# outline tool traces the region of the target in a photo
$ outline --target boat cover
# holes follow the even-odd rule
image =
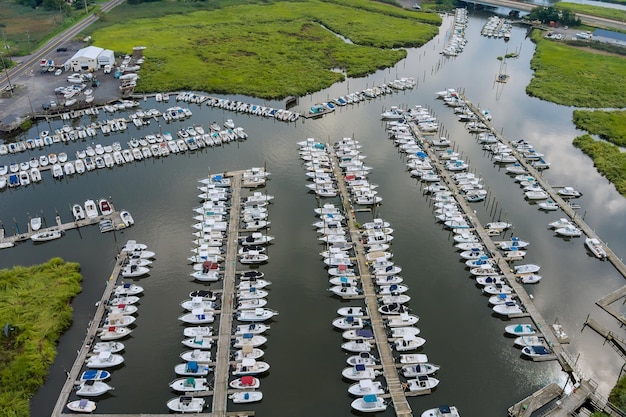
[[[373,334],[371,330],[369,329],[357,329],[356,332],[357,336],[365,338],[372,338],[373,336]]]
[[[194,361],[189,361],[191,362],[187,362],[186,371],[196,373],[198,370],[198,363]]]
[[[447,405],[440,405],[439,408],[440,413],[443,414],[450,414],[451,412],[450,407]]]
[[[88,400],[86,399],[81,399],[79,402],[79,403],[78,407],[82,409],[87,407],[88,403]]]
[[[376,395],[366,395],[363,397],[363,401],[366,403],[375,403],[377,402],[377,398]]]
[[[365,371],[366,370],[366,366],[363,364],[356,364],[355,367],[356,371],[361,372]]]
[[[250,386],[254,385],[254,377],[250,376],[245,376],[241,377],[241,385],[246,386]]]

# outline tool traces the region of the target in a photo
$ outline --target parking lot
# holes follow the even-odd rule
[[[13,94],[4,90],[0,96],[0,132],[11,132],[32,114],[54,114],[74,108],[87,106],[84,100],[85,96],[81,93],[76,97],[77,101],[69,107],[64,106],[65,100],[63,96],[54,91],[60,87],[67,87],[71,84],[66,78],[73,73],[64,71],[59,75],[55,75],[55,71],[42,70],[41,65],[35,65],[19,77],[10,79],[10,83],[13,88]],[[97,86],[85,83],[85,89],[92,89],[94,100],[90,105],[101,105],[121,98],[120,81],[114,78],[114,70],[106,75],[102,69],[92,73],[92,77],[97,81]],[[79,50],[85,45],[80,42],[72,42],[59,47],[53,55],[45,59],[54,61],[54,66],[61,66]],[[122,59],[116,57],[116,62]]]

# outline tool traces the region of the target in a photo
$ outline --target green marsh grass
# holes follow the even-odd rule
[[[3,353],[0,357],[0,408],[2,415],[16,417],[29,417],[29,400],[45,381],[48,370],[56,355],[56,344],[63,331],[71,325],[73,311],[69,301],[81,291],[81,277],[78,264],[66,262],[59,258],[54,258],[45,264],[28,267],[16,266],[11,269],[0,270],[0,326],[4,327],[7,322],[11,330],[8,337],[0,333],[1,348]]]
[[[617,146],[606,142],[595,140],[591,135],[583,135],[574,139],[573,144],[580,149],[586,154],[591,157],[597,170],[609,180],[616,188],[619,193],[626,197],[626,153],[622,152]]]

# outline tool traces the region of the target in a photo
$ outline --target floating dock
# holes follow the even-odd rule
[[[376,292],[373,278],[369,272],[369,266],[365,256],[365,251],[362,241],[361,232],[357,225],[350,202],[349,193],[335,154],[333,149],[330,153],[334,175],[337,181],[344,210],[348,214],[347,219],[350,236],[354,245],[361,282],[367,310],[380,360],[382,372],[387,384],[388,393],[382,397],[391,398],[397,417],[404,417],[413,416],[411,408],[407,400],[406,395],[399,377],[396,365],[387,335],[382,315],[378,310],[379,304],[378,294]],[[327,147],[332,150],[332,145]]]

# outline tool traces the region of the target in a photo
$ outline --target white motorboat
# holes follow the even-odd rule
[[[237,298],[241,300],[259,299],[267,297],[269,295],[268,291],[262,289],[258,289],[254,287],[250,287],[246,290],[238,290],[236,294]]]
[[[229,399],[235,403],[248,403],[261,401],[263,397],[262,391],[247,391],[245,392],[236,392],[228,396]]]
[[[409,351],[418,349],[425,344],[426,340],[413,334],[407,333],[393,342],[393,347],[396,351],[401,352]]]
[[[354,366],[358,364],[362,364],[367,366],[371,366],[375,365],[379,363],[379,359],[378,359],[373,356],[368,352],[361,352],[357,355],[349,356],[346,361],[348,365]]]
[[[270,329],[270,326],[263,323],[249,323],[251,324],[240,325],[236,326],[233,333],[234,335],[255,334],[261,334]]]
[[[522,249],[528,246],[529,242],[518,239],[520,238],[514,237],[510,237],[512,238],[508,241],[502,241],[497,243],[499,248],[502,250],[517,250]]]
[[[346,284],[332,286],[329,290],[334,294],[342,298],[347,299],[360,297],[362,294],[362,290],[359,288],[348,283]]]
[[[30,238],[33,242],[37,243],[44,242],[61,238],[63,235],[65,233],[61,230],[47,230],[49,231],[45,231],[33,234]]]
[[[420,329],[412,326],[408,326],[406,327],[397,327],[391,328],[390,336],[389,334],[390,339],[399,339],[414,336],[420,335]]]
[[[582,194],[581,192],[573,188],[568,186],[569,187],[564,187],[558,190],[557,193],[563,198],[577,198],[583,195]]]
[[[264,356],[264,352],[262,349],[253,347],[251,346],[245,345],[240,349],[235,351],[233,355],[233,361],[241,361],[245,359],[255,359],[255,360],[259,359]]]
[[[345,265],[337,265],[339,266],[333,268],[329,268],[328,271],[329,275],[334,276],[353,277],[357,276],[356,275],[355,269],[349,268]]]
[[[86,200],[84,203],[85,213],[87,218],[89,218],[89,219],[98,217],[98,210],[96,204],[93,200]]]
[[[539,346],[543,344],[544,342],[543,338],[539,336],[535,335],[529,335],[525,336],[520,336],[514,339],[514,345],[519,347],[532,346]]]
[[[169,385],[172,390],[179,392],[184,392],[186,393],[206,391],[210,389],[210,387],[206,378],[184,377],[172,381]]]
[[[212,323],[215,319],[213,312],[200,309],[197,311],[193,311],[189,313],[179,316],[178,319],[186,323],[193,324],[203,324]]]
[[[555,229],[571,226],[573,227],[574,225],[569,219],[565,218],[561,218],[557,220],[550,223],[549,224],[550,228]]]
[[[76,395],[81,396],[96,397],[104,394],[114,389],[113,387],[102,381],[94,380],[88,380],[81,383],[78,387],[76,391]]]
[[[401,284],[392,284],[390,285],[379,285],[378,294],[382,295],[401,294],[409,290],[408,286]]]
[[[564,226],[566,227],[562,227],[555,230],[555,233],[560,236],[569,237],[578,237],[582,235],[582,230],[574,226]]]
[[[254,359],[249,358],[245,358],[240,361],[236,362],[235,366],[232,372],[233,377],[234,376],[257,375],[269,371],[270,365],[266,362],[258,361]]]
[[[505,333],[516,336],[528,336],[536,334],[536,328],[531,324],[512,324],[514,325],[509,325],[505,327]]]
[[[216,302],[201,296],[195,295],[191,299],[185,300],[180,304],[182,308],[189,311],[193,311],[197,309],[205,312],[211,312],[217,308]]]
[[[138,307],[134,305],[119,304],[114,306],[109,306],[107,307],[107,311],[112,314],[130,315],[134,314],[138,311]]]
[[[188,361],[181,364],[177,364],[174,369],[175,373],[180,376],[187,376],[200,377],[207,376],[211,370],[207,363],[201,364],[195,361]]]
[[[109,326],[103,329],[98,335],[102,341],[108,341],[117,340],[125,337],[129,335],[132,331],[132,330],[126,327]]]
[[[196,362],[200,364],[207,363],[211,362],[211,352],[207,350],[195,349],[190,351],[186,351],[180,354],[181,359],[187,362]]]
[[[492,276],[497,275],[499,274],[499,270],[495,267],[494,267],[489,264],[486,264],[476,267],[470,269],[470,273],[475,276]]]
[[[420,375],[416,378],[407,380],[407,388],[409,392],[422,394],[426,394],[431,392],[439,383],[438,379],[430,376],[424,375]]]
[[[419,321],[419,317],[407,313],[403,313],[398,315],[387,316],[384,320],[388,327],[402,327],[411,326],[415,324]]]
[[[354,329],[362,329],[364,326],[364,320],[360,317],[349,316],[345,317],[340,317],[332,321],[332,325],[336,328],[343,330]]]
[[[514,266],[514,270],[516,274],[528,274],[533,273],[539,271],[541,267],[539,265],[533,264],[526,264],[522,265]]]
[[[101,369],[114,367],[120,365],[125,361],[122,355],[116,354],[106,351],[103,352],[101,352],[97,355],[90,356],[87,360],[85,366],[89,368]]]
[[[419,363],[417,364],[410,364],[402,366],[400,371],[405,377],[409,378],[416,377],[420,375],[429,375],[433,374],[439,370],[440,366],[429,363]]]
[[[382,372],[374,369],[363,364],[358,364],[351,367],[344,368],[342,371],[342,376],[347,379],[356,381],[366,379],[374,380],[378,376],[382,374]]]
[[[502,294],[498,294],[492,295],[490,296],[488,301],[490,305],[497,305],[504,304],[507,302],[514,302],[518,298],[514,295],[512,294],[500,293]]]
[[[382,304],[378,309],[379,312],[384,315],[397,315],[406,313],[410,312],[411,309],[400,303],[394,302],[387,304]]]
[[[122,221],[126,227],[129,227],[134,224],[134,220],[131,214],[126,210],[121,210],[120,213],[120,217]]]
[[[372,330],[368,328],[363,328],[361,329],[354,329],[346,330],[342,333],[342,337],[346,340],[356,340],[361,339],[374,342],[374,336]]]
[[[421,414],[421,417],[461,417],[456,407],[452,406],[444,405],[440,405],[439,407],[426,410]]]
[[[128,283],[123,283],[114,288],[113,294],[117,296],[131,296],[139,294],[143,292],[143,287],[134,284]]]
[[[135,264],[131,264],[121,268],[120,275],[125,278],[134,277],[140,277],[146,275],[150,272],[149,268],[145,266],[140,266]]]
[[[502,304],[495,305],[492,309],[495,313],[506,316],[510,316],[524,313],[522,307],[513,301],[509,301]]]
[[[185,339],[181,343],[186,346],[191,348],[198,349],[207,350],[213,348],[213,337],[209,336],[197,336]]]
[[[594,256],[600,259],[606,259],[607,257],[607,253],[600,241],[596,238],[589,238],[589,237],[585,239],[585,244],[588,249],[594,254]]]
[[[233,389],[256,389],[260,387],[260,380],[255,377],[250,375],[246,375],[236,379],[229,382],[229,387]]]
[[[513,293],[513,288],[506,284],[494,284],[492,285],[488,285],[483,288],[483,293],[490,295],[511,294]]]
[[[419,364],[428,363],[428,358],[426,354],[414,353],[410,354],[401,354],[399,358],[400,363],[403,364]]]
[[[387,403],[382,398],[375,395],[366,395],[356,399],[351,403],[351,407],[356,410],[362,412],[380,412],[385,411],[387,407]]]
[[[85,211],[84,211],[82,206],[78,204],[74,204],[72,207],[72,213],[74,217],[75,221],[85,220]]]
[[[235,337],[232,343],[232,347],[237,349],[242,348],[246,346],[258,347],[264,345],[267,341],[267,337],[261,335],[249,333],[245,333],[245,334]]]
[[[204,409],[205,401],[203,397],[181,396],[170,399],[167,403],[167,406],[171,411],[179,413],[200,413]]]
[[[360,379],[357,383],[353,384],[348,388],[348,392],[352,395],[361,397],[367,395],[383,395],[386,391],[381,382],[377,381],[373,381],[373,379]]]
[[[92,401],[85,399],[78,400],[72,401],[65,405],[70,411],[82,413],[90,413],[96,410],[96,403]]]
[[[552,353],[550,349],[545,346],[541,345],[537,345],[535,346],[526,346],[522,348],[522,354],[529,357],[538,357],[551,355]]]
[[[125,349],[125,345],[121,342],[115,341],[107,341],[103,342],[98,342],[92,345],[92,352],[96,354],[107,351],[113,353],[117,353]]]
[[[30,219],[30,227],[32,231],[36,231],[40,229],[42,225],[42,218],[40,217],[34,217]]]
[[[405,280],[402,276],[396,275],[386,275],[382,276],[375,276],[375,284],[381,286],[392,285],[396,285],[401,283]]]
[[[213,331],[212,327],[208,326],[189,326],[184,328],[183,332],[184,336],[188,337],[207,336],[211,336],[213,335]]]
[[[124,315],[120,313],[109,313],[104,319],[104,326],[126,327],[132,324],[136,321],[136,317],[127,315]]]
[[[544,200],[549,198],[549,194],[546,191],[542,190],[536,190],[531,191],[527,191],[524,193],[526,198],[529,200]]]
[[[359,306],[355,307],[342,307],[337,310],[337,312],[340,316],[347,317],[361,317],[365,315],[366,315],[366,311],[364,307],[360,307]]]
[[[484,286],[486,286],[507,285],[508,283],[504,277],[499,275],[497,275],[491,276],[487,275],[485,276],[476,276],[476,280],[477,284]]]
[[[256,308],[253,310],[241,310],[237,311],[236,316],[237,321],[249,322],[262,322],[270,319],[279,314],[277,311],[265,308]]]
[[[355,353],[369,352],[373,349],[370,341],[363,339],[359,339],[355,340],[351,340],[342,344],[341,348],[347,351]]]

